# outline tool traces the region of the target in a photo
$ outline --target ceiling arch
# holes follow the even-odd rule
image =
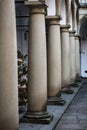
[[[80,22],[80,34],[81,38],[86,39],[87,37],[87,15],[84,17],[83,18]]]

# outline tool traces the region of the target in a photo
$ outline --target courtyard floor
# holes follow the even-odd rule
[[[64,106],[54,105],[47,105],[47,111],[54,116],[54,117],[51,123],[47,125],[40,124],[24,123],[20,123],[19,128],[19,130],[87,130],[87,83],[85,79],[82,83],[78,83],[79,85],[79,87],[72,87],[72,90],[74,90],[74,93],[72,94],[68,94],[62,93],[62,98],[66,100],[66,104]],[[24,115],[22,114],[24,113],[20,114],[20,118]]]

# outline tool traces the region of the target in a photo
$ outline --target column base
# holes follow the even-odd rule
[[[76,77],[76,82],[82,82],[81,78],[79,76],[77,79]]]
[[[66,87],[62,89],[61,92],[67,94],[73,94],[74,93],[74,89],[73,91],[70,87]]]
[[[47,112],[38,112],[36,113],[26,112],[22,118],[20,120],[21,123],[30,123],[43,124],[48,124],[52,121],[53,117],[53,115],[51,115]]]
[[[59,105],[63,106],[66,102],[61,96],[57,97],[48,97],[47,102],[48,105]]]
[[[73,87],[78,87],[80,86],[76,83],[71,83],[70,86]]]

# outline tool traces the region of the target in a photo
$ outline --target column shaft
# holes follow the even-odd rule
[[[79,36],[77,35],[75,35],[75,61],[76,65],[75,63],[76,67],[76,78],[80,77],[80,57],[79,44]]]
[[[40,111],[45,111],[46,109],[47,93],[47,71],[46,54],[46,44],[45,27],[45,19],[44,12],[45,14],[43,7],[42,9],[37,7],[36,8],[32,8],[30,14],[31,12],[30,21],[30,29],[29,46],[29,84],[28,88],[29,86],[28,97],[28,111],[39,112]],[[41,10],[44,13],[40,13]],[[37,14],[34,13],[38,12],[37,13]]]
[[[14,0],[0,0],[0,130],[18,130],[18,94],[17,71],[17,50],[16,35],[16,31],[15,14],[15,9]]]
[[[69,37],[69,30],[68,32],[69,27],[65,25],[66,26],[61,26],[61,43],[62,41],[61,45],[62,43],[61,47],[62,51],[61,49],[62,53],[62,86],[65,87],[69,85],[70,83],[70,50]]]
[[[48,17],[49,26],[48,39],[47,50],[48,58],[47,62],[48,60],[48,95],[49,97],[56,96],[59,92],[61,89],[61,51],[60,36],[60,26],[58,22],[58,17],[52,16],[54,17]]]
[[[71,82],[74,82],[75,80],[75,75],[76,71],[75,64],[75,39],[74,35],[75,31],[71,31],[69,32],[70,34],[70,76]]]

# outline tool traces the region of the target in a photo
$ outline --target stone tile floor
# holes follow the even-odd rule
[[[47,106],[47,111],[54,116],[53,121],[48,125],[37,124],[27,123],[20,123],[19,128],[19,130],[87,130],[86,123],[87,125],[87,119],[86,114],[84,114],[85,113],[87,113],[86,108],[87,110],[87,105],[86,98],[87,100],[87,95],[85,94],[84,93],[83,89],[82,89],[80,90],[81,85],[81,83],[79,83],[79,87],[73,87],[71,88],[75,91],[74,92],[73,94],[66,94],[62,93],[62,98],[66,100],[66,104],[64,106],[50,105]],[[78,98],[77,94],[79,90],[82,92],[80,92],[80,96]],[[71,102],[75,96],[76,97],[72,103],[71,105]],[[83,87],[82,88],[85,88],[86,85],[83,85]],[[23,114],[20,114],[20,118],[21,118]],[[85,93],[87,93],[87,90],[85,90]],[[68,107],[69,105],[70,105],[69,109]],[[75,112],[74,110],[73,108],[75,108]],[[84,111],[84,113],[82,111],[83,109]],[[79,113],[79,114],[76,113],[80,112]],[[68,108],[68,110],[66,109]],[[64,113],[64,117],[63,115]],[[61,118],[62,116],[62,120]],[[57,124],[57,128],[56,126]]]
[[[55,129],[56,130],[87,130],[87,84],[84,84],[81,88],[79,92],[76,96],[71,104],[61,119],[57,125]]]

